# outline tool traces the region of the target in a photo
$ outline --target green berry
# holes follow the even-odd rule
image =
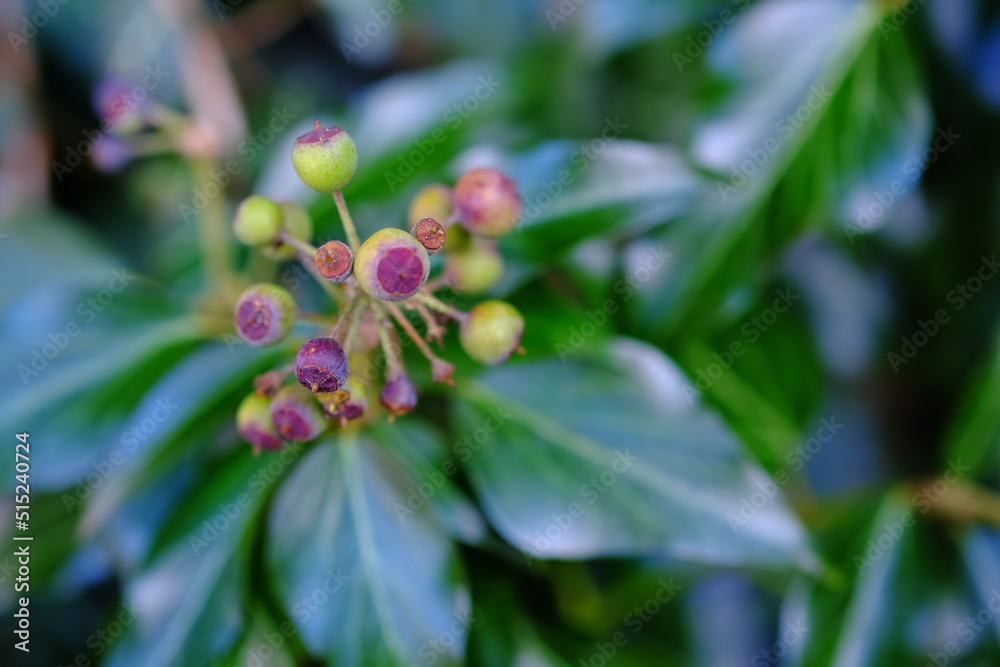
[[[256,448],[271,450],[276,450],[281,448],[283,444],[282,440],[272,422],[270,411],[271,399],[266,396],[251,392],[242,402],[238,408],[236,418],[237,430],[241,436]]]
[[[357,156],[355,144],[349,135],[339,127],[322,128],[318,120],[315,123],[315,129],[297,138],[292,151],[292,160],[295,171],[306,185],[319,192],[330,193],[341,190],[352,179],[357,167]]]
[[[293,202],[278,202],[283,214],[283,230],[295,238],[306,243],[311,241],[313,234],[313,226],[312,219],[304,208]],[[275,242],[261,248],[261,252],[270,259],[277,262],[293,260],[296,256],[296,248],[279,240],[275,240]]]
[[[288,291],[276,285],[268,283],[262,283],[250,287],[242,293],[237,302],[235,310],[235,323],[238,334],[248,343],[255,346],[266,346],[276,344],[288,336],[292,329],[296,312],[296,305],[293,297]]]
[[[424,218],[431,218],[446,223],[450,219],[453,210],[452,197],[452,189],[442,184],[432,184],[422,188],[412,200],[408,212],[408,223],[411,227]]]
[[[266,197],[255,195],[244,200],[237,209],[234,221],[234,232],[238,240],[249,247],[258,248],[275,243],[282,229],[283,221],[283,214],[280,206]]]
[[[326,429],[326,423],[320,407],[312,393],[300,385],[292,384],[284,387],[275,394],[270,404],[270,417],[277,432],[287,441],[305,442],[315,439]]]
[[[495,169],[475,169],[463,175],[455,185],[453,196],[454,205],[462,225],[473,235],[491,238],[499,237],[513,230],[517,224],[522,212],[522,203],[514,182]]]
[[[491,288],[499,280],[503,273],[504,266],[502,258],[494,245],[476,240],[464,249],[448,256],[445,272],[448,282],[458,292],[470,294],[481,293]]]
[[[460,328],[460,341],[463,348],[470,357],[484,365],[493,366],[501,364],[519,347],[524,329],[524,318],[513,306],[505,302],[494,300],[480,303],[471,310]]]
[[[419,291],[427,281],[430,270],[430,261],[426,250],[416,238],[400,229],[386,228],[376,232],[361,245],[354,262],[354,273],[362,289],[375,299],[386,301],[399,301],[411,297]]]

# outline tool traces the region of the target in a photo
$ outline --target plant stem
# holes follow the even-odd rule
[[[333,198],[336,204],[350,246],[353,253],[357,254],[360,244],[360,240],[344,198],[342,191],[339,190],[332,193]]]
[[[311,257],[315,261],[316,248],[310,244],[295,237],[286,231],[281,231],[279,237],[281,241],[295,248],[299,254]]]
[[[381,304],[373,301],[372,308],[375,314],[378,329],[380,344],[386,357],[387,367],[386,379],[390,381],[405,374],[399,354],[399,348],[393,346],[391,338],[392,325],[386,316],[385,311]]]
[[[433,351],[415,329],[412,324],[394,303],[387,303],[385,307],[400,326],[413,341],[421,352],[432,364],[437,362],[443,361],[437,357]]]
[[[444,314],[460,322],[464,322],[467,318],[467,314],[454,308],[444,303],[432,295],[422,290],[413,297],[433,310]]]
[[[226,293],[231,282],[231,272],[229,252],[229,238],[221,194],[207,199],[207,204],[201,212],[198,222],[199,242],[203,259],[206,278],[209,288]],[[196,183],[209,182],[214,162],[208,158],[192,161],[192,173]]]

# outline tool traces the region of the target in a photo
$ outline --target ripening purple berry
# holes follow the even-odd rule
[[[407,376],[400,375],[386,382],[380,394],[380,401],[393,418],[404,415],[410,412],[416,407],[417,401],[416,389]]]
[[[444,227],[435,219],[428,217],[420,220],[411,228],[410,232],[423,246],[427,251],[430,256],[437,252],[443,247],[446,237],[446,233]]]
[[[285,386],[274,395],[270,407],[270,417],[277,432],[287,441],[306,442],[316,438],[326,429],[326,423],[319,405],[312,393],[300,386],[295,384]]]
[[[455,185],[453,195],[455,208],[462,226],[475,236],[494,238],[502,236],[515,229],[522,212],[522,203],[514,182],[496,169],[475,169],[463,175]]]
[[[109,135],[93,146],[91,158],[98,169],[107,173],[114,173],[122,169],[133,157],[134,151],[126,142],[115,136]]]
[[[430,261],[426,250],[415,237],[397,228],[385,228],[376,232],[362,244],[355,259],[354,272],[361,287],[373,298],[384,301],[400,301],[413,296],[425,285],[430,272]]]
[[[292,329],[296,310],[294,299],[288,291],[276,285],[264,283],[249,287],[239,298],[235,310],[235,323],[238,334],[248,343],[255,346],[266,346],[276,344],[288,336]]]
[[[148,104],[146,100],[146,91],[140,86],[133,86],[124,79],[110,75],[99,82],[93,91],[93,105],[101,121],[101,130],[109,130],[119,134],[130,134],[142,129]],[[143,93],[142,100],[134,91],[138,88]]]
[[[237,430],[241,436],[256,448],[271,450],[277,450],[282,447],[283,442],[273,424],[270,413],[271,398],[256,393],[252,393],[243,400],[238,409],[236,418]]]
[[[331,418],[340,420],[343,426],[348,421],[359,418],[363,415],[367,406],[366,388],[364,384],[353,375],[348,380],[347,391],[342,391],[343,395],[337,396],[341,391],[334,394],[321,394],[317,396],[326,415]]]
[[[349,374],[348,358],[340,344],[332,338],[321,337],[310,340],[302,346],[296,355],[294,363],[295,374],[298,382],[315,393],[331,393],[346,385]]]
[[[324,244],[317,249],[314,258],[317,269],[324,278],[334,283],[341,283],[345,281],[351,276],[354,262],[354,257],[349,247],[341,241],[332,240]]]

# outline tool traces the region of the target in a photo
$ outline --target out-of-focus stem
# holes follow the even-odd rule
[[[229,252],[229,235],[224,206],[221,195],[209,198],[198,219],[198,232],[206,279],[210,289],[214,288],[224,293],[228,293],[232,280]],[[214,162],[208,158],[192,160],[192,172],[197,184],[209,182]]]
[[[380,303],[372,301],[372,308],[375,314],[380,343],[387,362],[387,370],[386,379],[390,381],[405,374],[399,354],[399,348],[393,345],[391,338],[391,334],[393,330],[392,325],[386,315],[385,310]]]
[[[338,190],[332,193],[333,198],[335,202],[352,252],[356,255],[360,246],[360,240],[355,227],[342,192]]]

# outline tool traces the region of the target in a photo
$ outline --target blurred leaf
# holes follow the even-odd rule
[[[268,564],[278,595],[310,651],[338,664],[392,665],[428,660],[461,661],[469,619],[468,594],[460,583],[453,548],[442,528],[426,514],[407,509],[407,489],[417,483],[374,435],[347,435],[323,441],[310,452],[279,491],[271,514],[266,551]]]
[[[802,528],[778,497],[770,498],[760,512],[741,525],[739,515],[742,500],[769,487],[778,496],[778,490],[755,465],[743,459],[737,443],[717,418],[698,409],[677,411],[639,390],[641,384],[603,364],[541,362],[493,370],[478,381],[463,384],[454,411],[455,423],[465,445],[462,456],[488,516],[501,534],[530,558],[582,558],[600,556],[666,553],[685,559],[721,564],[777,568],[796,567],[814,571],[819,567]]]
[[[195,666],[217,664],[216,660],[230,653],[243,633],[246,613],[241,591],[249,574],[249,529],[262,506],[265,495],[255,491],[252,481],[268,463],[244,449],[195,489],[170,518],[163,541],[171,546],[159,552],[154,562],[141,574],[131,579],[123,594],[123,603],[129,604],[137,611],[125,637],[115,642],[105,664],[112,667],[142,665],[153,667],[165,667],[180,664]]]

